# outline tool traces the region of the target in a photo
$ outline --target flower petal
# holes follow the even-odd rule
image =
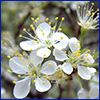
[[[55,49],[53,51],[53,55],[54,55],[56,60],[60,61],[64,61],[64,60],[68,59],[67,54],[66,55],[63,51]]]
[[[49,34],[51,30],[51,27],[48,23],[44,22],[42,23],[40,23],[37,28],[36,31],[36,35],[38,35],[39,39],[44,39],[44,35],[46,38]],[[43,29],[43,31],[40,30]],[[43,35],[43,33],[44,33],[44,34]]]
[[[37,51],[37,54],[39,57],[46,58],[51,54],[51,50],[50,50],[46,47],[44,48],[42,48]]]
[[[33,40],[35,43],[32,43],[33,42],[28,40],[26,41],[19,42],[21,43],[19,44],[22,49],[28,51],[32,50],[30,49],[34,50],[38,48],[43,44],[39,43],[36,43],[37,42]]]
[[[81,78],[86,80],[90,80],[91,76],[91,74],[89,70],[85,67],[77,65],[78,67],[78,73]]]
[[[64,66],[62,68],[65,73],[70,74],[72,73],[73,69],[72,65],[69,63],[65,63],[61,66]]]
[[[77,38],[73,37],[69,39],[69,46],[71,50],[73,53],[78,51],[80,48],[80,44],[78,42]]]
[[[87,68],[90,72],[91,73],[91,77],[93,77],[95,75],[96,69],[94,68],[87,67]]]
[[[41,69],[40,72],[47,75],[50,75],[55,73],[57,69],[57,65],[56,62],[55,62],[51,60],[50,60],[48,61],[47,61],[43,64]]]
[[[63,49],[61,48],[65,48],[68,44],[69,39],[64,33],[60,32],[56,32],[53,36],[53,41],[57,41],[59,42],[55,44],[55,42],[53,45],[56,49],[61,50]]]
[[[17,73],[17,74],[25,74],[26,72],[28,72],[28,69],[26,67],[25,68],[22,67],[27,66],[28,67],[28,64],[27,63],[25,63],[26,60],[23,57],[13,57],[10,60],[12,61],[9,61],[9,67],[12,69],[13,72]],[[22,58],[22,60],[19,59]],[[24,62],[22,63],[22,62]],[[23,63],[24,63],[24,64]]]
[[[30,87],[31,81],[30,77],[26,77],[25,79],[18,81],[16,85],[14,87],[13,93],[15,97],[19,99],[24,98],[27,96],[30,91]]]
[[[30,54],[30,61],[32,62],[33,60],[33,65],[36,66],[39,64],[41,64],[43,60],[44,59],[38,56],[37,55],[36,53],[38,49],[35,50],[33,50]]]
[[[83,88],[79,90],[77,94],[79,100],[80,99],[86,99],[87,93]]]
[[[37,91],[42,92],[48,91],[51,87],[51,85],[49,81],[45,79],[37,78],[36,80],[35,87]],[[45,84],[43,84],[44,81]]]
[[[88,56],[85,56],[85,53],[83,59],[86,63],[87,62],[91,64],[94,63],[94,60],[92,56],[88,53],[87,52]]]
[[[99,86],[96,85],[94,86],[90,89],[89,94],[90,99],[99,99]]]

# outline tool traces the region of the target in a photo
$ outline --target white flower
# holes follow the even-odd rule
[[[56,25],[53,27],[52,27],[47,22],[39,23],[39,25],[36,25],[37,23],[37,20],[34,21],[35,26],[36,26],[36,31],[35,28],[34,29],[33,25],[30,25],[31,28],[32,26],[32,30],[33,29],[36,36],[34,37],[27,32],[26,29],[23,30],[33,38],[31,39],[21,35],[19,36],[22,37],[29,39],[26,41],[24,41],[20,43],[21,48],[28,51],[30,50],[34,50],[38,48],[37,52],[36,53],[37,55],[43,58],[47,58],[51,53],[51,50],[48,48],[51,48],[53,45],[56,49],[61,50],[63,49],[67,46],[68,42],[69,39],[68,38],[64,33],[60,32],[61,30],[60,26],[62,25],[60,24],[59,28],[55,31],[56,27]],[[64,20],[64,18],[61,19]],[[57,18],[56,19],[57,21]],[[62,21],[61,22],[62,24]]]
[[[87,99],[87,97],[91,99],[99,99],[99,86],[96,85],[92,87],[89,92],[87,96],[87,91],[83,89],[83,88],[79,90],[77,94],[79,99]]]
[[[31,52],[30,57],[30,61],[26,61],[25,58],[21,57],[12,57],[9,62],[9,65],[13,72],[17,74],[22,74],[17,76],[21,77],[20,76],[25,79],[23,79],[17,82],[14,81],[15,85],[16,84],[14,88],[13,93],[16,98],[25,98],[28,94],[30,92],[31,82],[36,85],[35,86],[35,87],[37,91],[42,92],[48,91],[51,87],[51,85],[49,81],[47,79],[43,78],[43,76],[50,75],[54,74],[57,68],[57,64],[53,61],[52,60],[46,61],[42,66],[41,64],[43,60],[43,58],[38,57],[35,53],[36,51],[35,50]],[[42,77],[41,74],[41,73],[43,73]]]
[[[91,73],[87,67],[86,69],[85,65],[91,64],[94,63],[94,60],[92,56],[88,53],[87,54],[87,50],[85,53],[81,54],[81,51],[79,50],[80,48],[80,44],[78,40],[74,37],[72,37],[71,39],[70,37],[69,43],[69,47],[72,52],[73,53],[69,52],[68,54],[68,56],[64,50],[64,52],[56,49],[54,49],[53,54],[54,55],[56,60],[60,61],[64,61],[65,60],[64,64],[62,65],[63,67],[62,66],[63,71],[67,74],[71,74],[73,72],[73,68],[77,69],[75,68],[79,69],[77,70],[79,75],[82,79],[89,80],[91,77]]]
[[[17,53],[19,48],[17,47],[19,46],[16,46],[13,36],[12,38],[10,34],[8,33],[10,32],[3,32],[3,38],[1,42],[1,53],[6,54],[4,55],[14,56],[15,53]]]
[[[79,25],[82,26],[84,29],[99,29],[99,9],[97,9],[97,11],[95,11],[93,10],[93,5],[94,5],[94,3],[91,3],[92,4],[91,7],[89,7],[89,3],[90,1],[86,1],[86,3],[83,3],[83,5],[80,6],[78,5],[78,2],[75,3],[77,4],[77,10],[76,11],[77,11],[77,16],[78,16],[79,22],[78,22]],[[95,17],[95,15],[97,16]],[[96,14],[97,14],[97,15]]]

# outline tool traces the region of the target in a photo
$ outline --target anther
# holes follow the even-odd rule
[[[7,58],[10,58],[10,56],[7,56]]]
[[[48,21],[48,18],[46,18],[46,21]]]
[[[96,95],[99,96],[99,94]]]
[[[37,80],[33,80],[34,84],[36,81]]]
[[[34,78],[36,75],[37,74],[33,74]]]
[[[43,56],[46,56],[46,54],[43,54]]]
[[[52,35],[53,35],[53,33],[49,34]]]
[[[58,20],[58,17],[56,17],[55,20]]]
[[[76,47],[76,45],[73,46]]]
[[[37,52],[36,53],[37,55]]]
[[[37,68],[37,66],[34,67]]]
[[[31,24],[30,26],[32,29],[33,25],[33,24]]]
[[[78,43],[80,43],[79,39],[77,42]]]
[[[22,60],[22,58],[19,59]]]
[[[24,62],[27,63],[27,61]]]
[[[42,82],[42,84],[45,84],[45,82]]]
[[[63,52],[66,53],[66,51]]]
[[[66,18],[62,17],[62,21]]]
[[[37,23],[37,20],[35,20],[35,23]]]
[[[34,26],[33,28],[32,26],[32,30],[35,30]]]
[[[12,61],[12,59],[9,60]]]
[[[18,75],[18,77],[21,77],[21,75]]]
[[[32,73],[29,74],[32,75]]]
[[[63,30],[61,29],[63,28],[59,28],[59,31]]]
[[[25,68],[25,66],[22,67]]]
[[[36,19],[39,20],[39,18]]]
[[[22,57],[21,53],[19,56]]]
[[[21,33],[19,36],[20,37],[22,37]]]
[[[10,73],[10,70],[9,70],[6,72]]]
[[[99,91],[99,89],[96,90]]]
[[[34,20],[33,16],[31,19],[32,20]]]
[[[70,58],[73,59],[74,59],[74,57]]]
[[[17,84],[15,83],[17,82],[13,81],[14,84]]]
[[[96,10],[99,11],[99,9]]]
[[[89,58],[86,59],[89,60]]]
[[[75,1],[76,5],[77,4],[79,3]]]
[[[40,41],[36,41],[38,45],[39,42]]]
[[[32,41],[32,43],[35,43],[35,41]]]
[[[44,33],[41,34],[44,35]]]
[[[32,49],[31,47],[30,51],[34,50]]]
[[[93,5],[94,5],[94,3],[90,3]]]
[[[23,31],[26,31],[26,28],[24,28]]]
[[[73,64],[74,68],[76,65],[77,64]]]
[[[77,7],[80,9],[80,6]]]
[[[63,37],[60,37],[60,39],[63,39]]]
[[[51,25],[51,22],[48,22],[49,25]]]
[[[43,31],[43,29],[40,30]]]
[[[48,63],[48,65],[51,65],[51,63]]]

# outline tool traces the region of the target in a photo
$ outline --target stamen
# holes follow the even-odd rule
[[[34,20],[33,16],[31,19],[32,20]]]
[[[6,72],[10,73],[10,70],[9,70]]]
[[[34,67],[37,68],[37,66]]]
[[[7,56],[7,58],[10,58],[10,56]]]
[[[36,81],[37,80],[33,80],[34,84]]]
[[[22,37],[21,33],[19,36],[20,37]]]
[[[21,77],[21,75],[18,75],[18,77]]]
[[[51,64],[52,63],[48,63],[49,67]]]
[[[17,82],[13,81],[14,84],[17,84],[15,83]]]
[[[42,82],[42,84],[45,84],[45,82]]]

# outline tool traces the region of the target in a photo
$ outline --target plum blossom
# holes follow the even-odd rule
[[[61,22],[57,30],[56,31],[57,21],[58,17],[54,18],[56,19],[56,23],[55,26],[52,27],[50,26],[51,22],[44,22],[40,23],[37,25],[39,18],[36,19],[38,20],[34,20],[34,18],[32,18],[33,21],[36,28],[36,30],[33,26],[33,24],[30,25],[30,26],[34,32],[35,34],[35,36],[30,35],[24,28],[24,31],[28,34],[29,34],[29,36],[33,39],[28,38],[24,36],[20,35],[20,37],[23,37],[29,40],[26,41],[22,41],[20,44],[20,47],[25,50],[28,51],[38,49],[36,53],[39,57],[46,58],[51,54],[51,50],[50,49],[52,46],[57,49],[60,50],[64,49],[67,45],[68,44],[68,40],[69,40],[67,36],[63,33],[61,31],[62,29],[60,28],[61,24],[64,19],[63,17],[61,21]],[[48,21],[48,18],[45,20]]]
[[[18,77],[24,78],[22,79],[21,80],[16,82],[14,80],[13,83],[15,83],[14,90],[13,88],[13,93],[15,97],[21,99],[19,98],[24,98],[28,95],[29,91],[30,93],[31,83],[36,85],[35,86],[35,87],[37,91],[42,92],[48,91],[51,87],[51,85],[49,81],[45,78],[43,76],[50,75],[54,74],[57,68],[57,66],[56,62],[55,62],[51,60],[46,61],[44,64],[42,64],[43,58],[38,57],[35,53],[37,51],[35,50],[31,52],[30,55],[29,61],[27,60],[23,57],[12,57],[9,62],[9,66],[14,73],[19,74]],[[42,77],[41,75],[42,74]]]
[[[77,10],[77,16],[79,20],[78,24],[83,27],[83,28],[88,30],[91,29],[99,29],[99,10],[98,8],[95,12],[93,8],[94,4],[95,3],[91,3],[91,7],[88,6],[90,6],[89,3],[91,1],[85,1],[87,2],[83,3],[84,4],[80,6],[78,3],[79,2],[76,2],[77,6],[76,12]]]
[[[90,98],[90,99],[99,99],[99,86],[98,85],[92,86],[92,88],[90,90],[89,93],[87,93],[87,91],[83,88],[79,90],[77,94],[79,99],[87,99],[87,98]],[[87,95],[88,94],[88,95]]]
[[[89,80],[91,78],[91,74],[90,70],[86,67],[84,67],[90,64],[93,64],[94,63],[94,59],[93,58],[87,51],[83,53],[81,53],[80,49],[80,45],[79,40],[76,39],[78,38],[73,37],[69,39],[69,43],[68,44],[71,51],[71,52],[69,51],[67,55],[66,52],[67,51],[62,51],[55,49],[54,48],[53,55],[54,55],[56,60],[60,61],[64,61],[64,63],[62,65],[61,70],[62,68],[65,73],[70,75],[73,71],[73,69],[77,69],[78,73],[78,74],[82,79]]]

